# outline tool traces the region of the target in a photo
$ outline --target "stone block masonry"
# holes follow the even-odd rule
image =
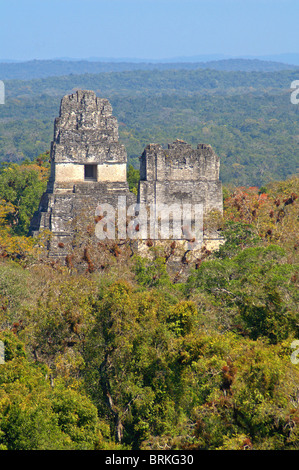
[[[51,146],[51,172],[46,191],[42,196],[38,210],[31,222],[30,233],[35,237],[41,230],[47,230],[52,233],[48,249],[49,256],[53,258],[64,258],[71,250],[74,243],[74,237],[83,232],[90,223],[94,223],[94,215],[98,204],[108,203],[113,206],[117,205],[118,197],[126,195],[128,205],[136,202],[136,198],[129,190],[126,174],[127,162],[127,155],[124,146],[118,142],[118,124],[116,119],[112,114],[112,108],[108,100],[98,98],[93,91],[80,91],[64,97],[61,102],[59,115],[54,122],[54,136]]]
[[[176,220],[175,214],[171,214],[173,225],[178,226],[182,221],[181,215],[184,209],[184,205],[190,205],[195,208],[200,206],[203,218],[213,211],[217,211],[221,216],[223,212],[223,204],[222,185],[219,179],[220,160],[210,145],[198,144],[196,150],[182,140],[178,139],[164,148],[158,144],[150,144],[145,148],[140,160],[140,179],[137,199],[138,203],[146,205],[153,204],[159,208],[164,206],[169,209],[173,206],[182,208],[176,211],[180,219]],[[196,259],[198,252],[204,244],[209,250],[217,249],[223,241],[218,232],[214,230],[204,232],[202,227],[202,233],[187,231],[181,230],[183,235],[178,243],[178,236],[171,237],[177,241],[176,246],[180,246],[181,254],[191,250]],[[198,243],[192,244],[187,240],[189,232],[194,234]],[[143,243],[139,243],[139,248],[143,253],[147,251]],[[159,246],[161,242],[152,242]],[[192,217],[190,221],[194,225]]]
[[[219,180],[219,168],[220,164],[218,156],[215,154],[210,145],[199,144],[195,150],[188,144],[178,139],[175,143],[169,144],[167,149],[163,149],[161,145],[151,144],[146,147],[141,157],[140,172],[140,179],[138,195],[138,202],[143,203],[162,203],[166,204],[181,203],[203,204],[205,214],[214,209],[222,212],[223,208],[222,195],[222,186]]]

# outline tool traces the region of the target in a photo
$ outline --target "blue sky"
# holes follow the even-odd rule
[[[206,54],[222,54],[230,56],[258,56],[291,52],[299,53],[299,0],[0,0],[0,59],[28,60],[33,59],[48,59],[60,57],[85,58],[93,57],[136,58],[160,59],[183,56],[187,57]]]

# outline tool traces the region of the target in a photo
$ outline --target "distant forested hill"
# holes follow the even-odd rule
[[[196,70],[176,70],[152,71],[146,70],[115,72],[94,74],[68,75],[28,80],[5,80],[7,97],[20,97],[46,94],[52,96],[57,96],[78,88],[95,89],[98,93],[143,96],[144,94],[155,95],[163,93],[168,94],[178,93],[184,95],[188,95],[196,93],[230,94],[247,94],[253,92],[261,94],[268,92],[284,92],[289,90],[291,82],[298,79],[299,73],[299,68],[292,70],[286,70],[278,72],[259,72],[255,71],[247,72],[238,71]]]
[[[109,99],[119,123],[120,138],[126,147],[130,163],[138,167],[138,157],[149,142],[156,142],[165,145],[178,137],[194,145],[200,142],[210,143],[221,158],[221,177],[223,182],[239,185],[262,185],[272,180],[281,180],[299,171],[299,106],[290,103],[290,86],[292,81],[299,79],[299,69],[272,72],[199,70],[145,70],[76,75],[69,75],[29,80],[6,80],[6,104],[0,107],[0,161],[19,161],[25,158],[32,159],[49,149],[53,133],[53,122],[59,111],[59,106],[62,96],[78,88],[94,90],[98,95]]]
[[[232,71],[278,71],[296,69],[294,65],[271,61],[266,61],[254,59],[226,59],[201,62],[180,62],[168,63],[146,62],[113,62],[78,60],[71,61],[63,60],[35,60],[19,63],[0,63],[0,79],[4,80],[17,79],[26,80],[36,78],[44,78],[52,76],[59,76],[73,74],[114,72],[148,70],[185,70],[208,69]]]

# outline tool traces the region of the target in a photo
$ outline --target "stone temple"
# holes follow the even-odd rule
[[[213,210],[222,213],[222,187],[219,177],[219,158],[209,145],[199,144],[195,150],[188,144],[180,140],[170,144],[166,149],[157,144],[148,144],[140,158],[140,179],[137,197],[129,190],[127,179],[127,156],[125,148],[119,141],[117,120],[112,114],[112,108],[108,100],[97,97],[93,91],[80,90],[62,98],[60,108],[60,112],[54,123],[54,137],[51,146],[51,173],[46,190],[41,199],[39,207],[31,222],[30,234],[34,236],[45,230],[51,233],[48,249],[48,256],[54,258],[64,258],[78,242],[88,223],[95,223],[95,218],[99,205],[108,204],[117,210],[120,197],[127,207],[139,207],[158,205],[191,204],[202,207],[204,216]],[[211,248],[216,248],[221,242],[219,235],[211,232],[203,235],[202,242]],[[150,236],[139,234],[139,250],[142,252]],[[185,237],[180,234],[173,238],[184,242]]]
[[[171,204],[188,202],[192,204],[202,204],[204,213],[214,210],[221,212],[223,208],[222,191],[222,186],[219,180],[219,168],[220,164],[219,159],[212,149],[211,145],[198,144],[196,149],[192,149],[191,145],[178,139],[175,143],[169,144],[167,149],[163,149],[162,145],[155,144],[151,144],[146,147],[141,157],[140,172],[140,181],[138,195],[138,202],[146,204],[153,203]]]

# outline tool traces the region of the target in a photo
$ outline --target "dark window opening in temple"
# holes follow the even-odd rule
[[[84,165],[84,179],[88,181],[97,181],[97,165],[87,164],[88,165]]]

